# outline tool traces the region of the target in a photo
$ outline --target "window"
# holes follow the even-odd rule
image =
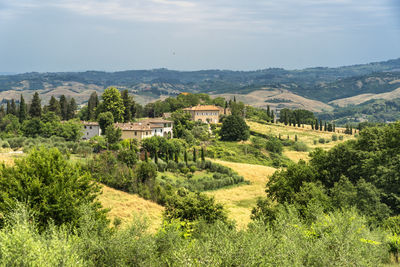
[[[137,131],[136,132],[135,130],[134,135],[137,136]]]
[[[164,123],[164,127],[167,127],[167,123]]]

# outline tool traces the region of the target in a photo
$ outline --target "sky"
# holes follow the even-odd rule
[[[400,1],[396,0],[0,0],[0,72],[16,73],[37,71],[42,72],[99,70],[110,71],[164,68],[179,70],[221,69],[242,70],[253,70],[274,67],[293,69],[320,66],[332,67],[381,61],[400,57]]]

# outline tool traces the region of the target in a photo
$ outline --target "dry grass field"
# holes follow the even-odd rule
[[[218,163],[231,168],[240,174],[247,180],[251,182],[251,184],[229,188],[206,192],[206,194],[214,196],[216,200],[227,208],[229,218],[235,220],[239,229],[244,229],[250,221],[251,210],[256,204],[257,199],[266,195],[265,192],[265,186],[269,178],[276,170],[275,168],[264,166],[240,163],[235,163],[217,160],[214,161]]]
[[[122,222],[122,226],[130,223],[137,216],[141,216],[145,217],[149,220],[150,226],[150,231],[155,231],[161,225],[162,219],[162,215],[164,208],[156,203],[146,200],[136,195],[128,193],[113,189],[109,187],[103,185],[102,189],[102,193],[99,197],[99,201],[102,203],[103,207],[111,209],[108,215],[112,222],[116,217],[120,218]]]
[[[341,133],[345,130],[342,128],[336,128],[336,133],[320,131],[312,130],[309,125],[304,125],[304,128],[300,127],[286,126],[280,123],[276,124],[268,124],[268,125],[250,121],[247,121],[247,123],[253,131],[264,134],[270,134],[278,137],[281,133],[281,138],[286,139],[288,135],[290,140],[294,140],[296,134],[299,141],[305,143],[309,148],[313,149],[319,147],[325,149],[329,149],[341,142],[352,139],[355,137]],[[339,137],[341,134],[344,140],[332,141],[332,135],[335,134]],[[317,141],[321,138],[325,138],[324,139],[330,142],[322,144]],[[314,140],[316,140],[318,144],[314,145]]]

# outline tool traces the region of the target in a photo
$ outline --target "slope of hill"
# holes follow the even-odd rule
[[[0,75],[0,91],[5,92],[0,96],[0,100],[10,98],[21,93],[29,97],[36,89],[44,96],[45,100],[51,95],[57,95],[63,94],[74,96],[81,103],[87,100],[87,91],[94,90],[101,92],[108,86],[115,86],[121,89],[126,89],[138,96],[138,100],[143,103],[157,99],[163,96],[175,95],[181,92],[202,92],[212,94],[226,94],[233,93],[246,95],[266,87],[281,90],[285,90],[303,97],[324,102],[367,93],[382,93],[394,90],[396,85],[391,82],[400,79],[400,59],[382,62],[334,68],[311,68],[300,70],[289,70],[274,68],[252,71],[207,70],[195,71],[176,71],[164,69],[124,71],[116,72],[89,71],[83,72],[43,73],[29,73],[13,75]],[[283,106],[287,106],[287,101],[292,100],[283,98]]]

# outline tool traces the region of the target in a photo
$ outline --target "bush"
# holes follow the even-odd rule
[[[327,141],[323,138],[320,138],[318,141],[319,143],[323,144]]]
[[[301,142],[297,142],[293,144],[292,148],[296,151],[304,152],[308,151],[309,148],[308,147],[305,143]]]
[[[275,139],[271,139],[266,142],[266,150],[273,153],[282,154],[283,148],[281,141],[278,141],[280,140],[273,138]]]
[[[169,171],[174,172],[178,171],[178,164],[174,161],[170,160],[167,164],[167,168],[165,168]]]
[[[332,137],[332,141],[337,141],[338,140],[338,136],[335,134],[333,134]]]
[[[339,137],[340,138],[338,139],[342,141],[343,140],[343,136],[341,134]]]
[[[10,209],[15,208],[18,202],[28,202],[28,208],[35,212],[37,222],[40,227],[45,227],[50,219],[54,224],[59,225],[66,223],[76,225],[79,219],[79,209],[81,205],[87,203],[96,211],[99,216],[103,216],[104,212],[100,211],[101,204],[96,200],[100,190],[99,186],[93,182],[89,173],[83,172],[79,166],[73,165],[66,160],[64,156],[56,149],[47,149],[41,148],[37,150],[35,149],[25,158],[15,160],[15,166],[11,167],[0,166],[0,191],[1,193],[0,212],[5,216],[11,211]]]
[[[163,172],[166,171],[167,167],[167,164],[159,159],[157,165],[157,169],[159,172]]]

